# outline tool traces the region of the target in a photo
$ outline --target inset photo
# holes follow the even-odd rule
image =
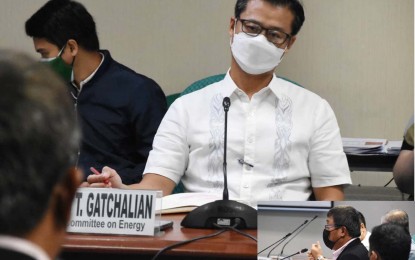
[[[403,260],[415,259],[415,204],[411,202],[373,201],[326,201],[288,202],[272,201],[258,202],[258,259],[266,260],[270,259],[305,260],[339,260],[358,259],[362,260],[385,259]]]

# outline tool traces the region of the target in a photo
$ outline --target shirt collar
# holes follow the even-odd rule
[[[238,87],[233,80],[230,75],[230,69],[228,69],[228,70],[223,81],[223,86],[221,86],[220,91],[223,96],[226,97],[226,96],[231,97],[232,94],[237,95],[237,92],[240,91],[242,92],[242,90],[238,88]],[[278,81],[282,80],[280,79],[273,74],[273,76],[269,84],[264,88],[257,93],[260,93],[264,91],[268,92],[268,90],[266,89],[268,89],[272,90],[270,92],[274,94],[279,99],[278,82]]]
[[[104,54],[100,52],[100,53],[102,57],[101,61],[99,65],[87,78],[80,82],[79,89],[83,89],[81,88],[92,79],[99,69],[103,63],[105,58],[105,56]],[[74,81],[73,75],[73,71],[72,70],[71,83],[76,87],[77,87]]]
[[[358,238],[353,238],[351,239],[345,244],[341,247],[333,252],[333,260],[336,260],[338,257],[342,252],[348,244],[349,244],[356,239]]]
[[[226,74],[225,77],[222,82],[223,84],[221,85],[224,85],[220,87],[220,91],[222,95],[222,96],[227,97],[225,96],[229,97],[233,94],[239,89],[235,83],[234,82],[230,75],[230,69],[229,69]]]
[[[36,259],[37,260],[50,260],[49,256],[46,253],[42,248],[35,244],[27,240],[22,239],[17,237],[10,236],[0,235],[0,248],[8,249],[14,251],[30,256]]]

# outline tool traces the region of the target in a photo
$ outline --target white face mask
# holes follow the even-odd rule
[[[262,74],[270,71],[276,68],[282,59],[283,53],[284,55],[286,49],[282,49],[277,47],[272,43],[267,40],[265,36],[261,34],[255,37],[250,36],[242,32],[234,35],[233,42],[231,45],[232,54],[236,61],[239,65],[246,73],[256,75]]]

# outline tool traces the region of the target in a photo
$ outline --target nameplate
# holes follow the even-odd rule
[[[155,231],[156,213],[156,201],[159,191],[141,190],[124,190],[108,188],[78,188],[72,205],[71,218],[67,228],[67,232],[84,233],[112,234],[133,235],[154,235]]]

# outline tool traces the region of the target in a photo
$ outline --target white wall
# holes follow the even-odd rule
[[[331,256],[331,251],[323,244],[322,233],[326,220],[326,216],[327,212],[304,212],[264,211],[259,210],[258,213],[258,249],[259,251],[281,238],[293,230],[307,219],[310,219],[316,215],[319,217],[316,219],[288,244],[284,250],[284,254],[292,254],[304,248],[310,248],[312,243],[319,241],[324,251],[324,255],[328,257]],[[409,221],[411,233],[415,233],[415,208],[413,202],[391,202],[387,201],[363,202],[355,202],[350,201],[346,202],[334,202],[334,205],[348,205],[352,206],[361,212],[365,216],[367,227],[369,231],[375,226],[380,224],[383,215],[390,210],[395,209],[402,209],[408,213],[410,221]],[[278,254],[281,250],[283,244],[274,251]],[[266,256],[267,251],[260,255]]]
[[[306,14],[306,21],[297,41],[276,72],[297,82],[328,100],[336,113],[343,137],[370,137],[400,140],[405,126],[414,108],[414,0],[303,0]],[[235,1],[225,0],[80,0],[95,18],[102,48],[109,49],[115,59],[134,69],[155,79],[167,94],[179,92],[191,83],[205,76],[225,72],[229,66],[230,60],[228,27]],[[24,23],[46,0],[1,0],[0,19],[0,48],[13,48],[33,53],[32,41],[24,34]],[[391,174],[378,174],[374,177],[373,173],[352,173],[354,183],[383,185],[391,178]]]

